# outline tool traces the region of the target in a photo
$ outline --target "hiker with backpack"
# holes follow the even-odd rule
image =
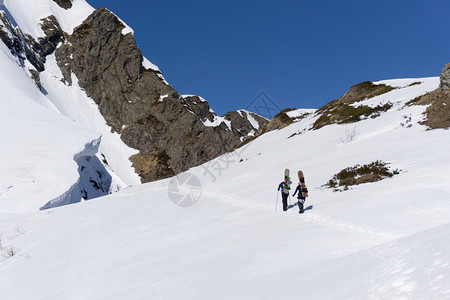
[[[279,192],[281,189],[283,207],[283,211],[286,211],[288,207],[288,199],[290,187],[290,185],[293,183],[289,180],[292,179],[288,176],[285,176],[285,180],[279,184],[278,189]]]
[[[308,197],[308,191],[306,186],[304,177],[303,176],[303,172],[299,171],[299,182],[297,187],[293,195],[294,198],[296,194],[298,191],[298,200],[299,212],[301,215],[304,211],[304,204],[306,200],[306,197]]]

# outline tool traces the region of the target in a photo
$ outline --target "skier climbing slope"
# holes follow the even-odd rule
[[[290,172],[289,169],[285,169],[284,176],[284,181],[281,182],[278,187],[278,191],[280,191],[281,190],[283,206],[283,211],[286,211],[288,206],[287,205],[288,197],[289,195],[290,185],[293,183],[289,180],[291,179],[289,176]]]

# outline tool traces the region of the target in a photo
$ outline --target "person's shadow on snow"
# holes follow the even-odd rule
[[[308,207],[304,208],[304,211],[308,210],[312,210],[313,209],[313,205],[309,205]]]
[[[290,209],[296,207],[298,207],[298,202],[294,202],[296,203],[289,205],[287,209],[289,210]],[[313,209],[313,205],[309,205],[308,207],[304,208],[304,211],[311,210]]]

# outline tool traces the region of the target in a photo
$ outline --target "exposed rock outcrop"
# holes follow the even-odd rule
[[[426,110],[425,114],[427,119],[423,121],[422,124],[427,126],[431,129],[446,129],[450,128],[450,89],[439,89],[423,96],[419,104],[429,105]]]
[[[364,82],[360,83],[353,86],[341,97],[336,101],[342,104],[350,104],[361,101],[365,99],[369,99],[382,94],[389,92],[395,88],[384,84],[375,84],[369,80]]]
[[[294,122],[294,120],[287,115],[287,112],[292,110],[294,109],[285,109],[276,114],[270,121],[265,128],[265,131],[270,132],[268,131],[278,130],[284,128],[288,126]]]
[[[10,50],[12,54],[18,57],[22,61],[27,60],[35,67],[37,71],[41,72],[45,69],[44,65],[46,61],[46,56],[54,52],[58,43],[64,39],[62,30],[54,15],[41,20],[41,27],[46,36],[41,38],[37,41],[29,35],[25,34],[17,27],[13,26],[6,13],[0,10],[0,38]]]
[[[122,139],[127,145],[140,151],[138,155],[132,157],[133,166],[144,182],[171,176],[203,163],[233,149],[251,129],[242,124],[243,128],[229,126],[224,119],[217,116],[210,108],[206,101],[196,96],[180,96],[176,90],[165,81],[159,70],[144,67],[142,54],[136,45],[134,37],[131,33],[123,34],[124,24],[111,12],[103,8],[99,8],[74,30],[72,35],[66,35],[66,42],[55,51],[58,64],[67,84],[72,84],[71,73],[75,74],[79,81],[78,83],[98,105],[101,113],[114,132],[120,133]]]
[[[130,159],[137,174],[141,177],[144,182],[153,180],[155,178],[163,178],[168,177],[176,175],[175,174],[174,170],[170,167],[169,162],[170,158],[164,150],[159,151],[155,151],[151,154],[144,154],[140,153],[133,155]]]
[[[59,23],[54,16],[50,16],[41,20],[41,29],[45,32],[45,37],[39,38],[39,42],[40,48],[36,49],[44,58],[49,55],[53,53],[56,49],[56,48],[59,43],[64,41],[64,33],[61,28]]]
[[[255,136],[260,133],[263,128],[267,125],[269,121],[265,118],[261,116],[254,113],[243,110],[238,110],[240,111],[235,111],[229,112],[223,115],[225,119],[231,122],[231,126],[233,129],[238,131],[237,135],[241,135],[245,140],[245,138]]]
[[[55,2],[61,7],[65,9],[70,9],[72,6],[72,0],[52,0]]]
[[[23,60],[27,60],[39,71],[43,71],[44,69],[45,58],[40,55],[39,51],[38,51],[41,47],[31,36],[23,34],[21,30],[13,26],[6,13],[0,10],[0,38],[10,50],[12,54],[16,56],[23,62]]]
[[[302,109],[288,108],[281,111],[274,116],[266,125],[260,132],[260,135],[266,132],[282,129],[292,124],[301,120],[315,112],[315,109]]]
[[[37,71],[33,69],[29,69],[29,71],[31,75],[31,77],[35,83],[37,87],[41,90],[42,90],[42,86],[40,78],[40,73]]]
[[[444,90],[450,89],[450,63],[445,66],[444,67],[440,75],[440,88]]]

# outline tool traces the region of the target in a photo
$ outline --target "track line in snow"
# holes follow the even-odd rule
[[[435,299],[450,299],[450,289],[445,290],[446,279],[446,275],[450,270],[450,266],[447,259],[443,257],[443,251],[434,251],[433,257],[417,257],[417,255],[423,255],[423,253],[415,254],[413,249],[400,244],[401,235],[390,232],[383,231],[379,229],[349,222],[321,213],[310,211],[300,216],[295,208],[282,213],[287,217],[300,217],[302,221],[309,222],[319,225],[330,227],[349,233],[356,233],[362,235],[369,245],[376,246],[371,250],[378,259],[379,263],[374,271],[373,278],[367,287],[368,299],[411,299],[424,291],[428,291],[439,297]],[[270,213],[274,213],[274,207],[268,205],[256,204],[247,199],[238,199],[228,194],[224,193],[220,194],[208,191],[204,191],[204,196],[211,197],[221,202],[245,209],[258,210]],[[423,287],[424,283],[417,281],[417,273],[425,272],[430,276],[431,280]],[[424,260],[425,270],[417,267],[416,259]]]
[[[223,203],[227,203],[236,206],[247,209],[252,209],[252,210],[256,208],[262,211],[273,212],[275,208],[260,204],[256,204],[253,202],[243,199],[237,199],[233,197],[228,194],[223,193],[219,194],[220,193],[210,192],[208,191],[203,189],[202,192],[202,196],[212,197],[210,198],[216,199]]]
[[[377,238],[382,242],[392,241],[401,237],[400,235],[390,232],[386,232],[376,228],[353,223],[346,221],[320,213],[310,211],[299,216],[297,210],[288,210],[287,212],[283,212],[280,207],[281,212],[288,215],[299,217],[303,220],[324,226],[331,227],[347,232],[359,233],[363,235]],[[258,209],[262,211],[274,213],[275,207],[262,204],[255,204],[255,203],[245,199],[237,199],[228,194],[222,193],[220,194],[203,190],[203,195],[216,199],[224,203],[226,203],[246,209],[252,209],[250,210]]]

